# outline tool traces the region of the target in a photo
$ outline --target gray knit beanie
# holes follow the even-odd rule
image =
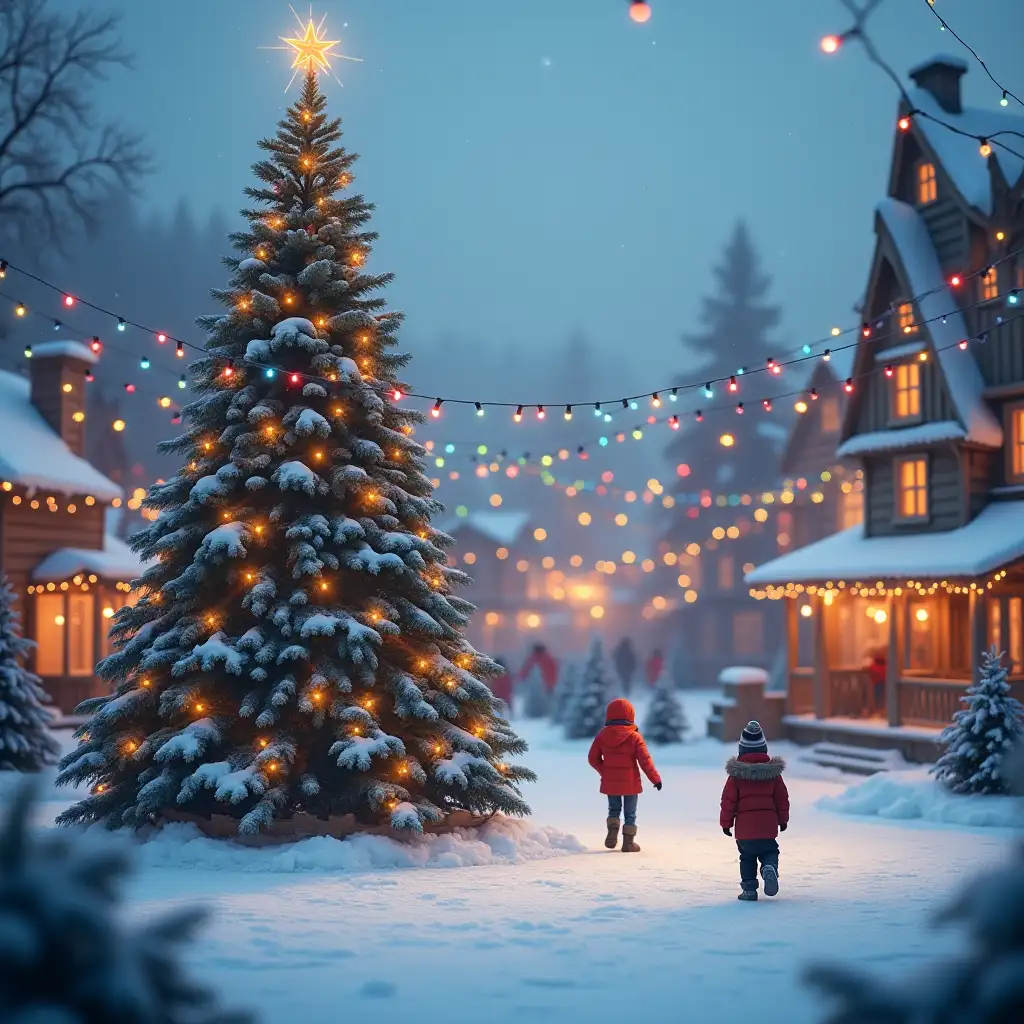
[[[750,721],[742,731],[739,743],[739,754],[760,753],[767,754],[768,750],[766,741],[760,724],[756,721]]]

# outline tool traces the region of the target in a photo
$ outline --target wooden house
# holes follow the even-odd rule
[[[0,566],[17,593],[25,635],[37,643],[32,664],[58,711],[68,715],[81,700],[103,692],[93,670],[98,660],[109,652],[108,630],[113,613],[129,599],[128,582],[142,574],[140,561],[123,542],[107,533],[108,509],[122,505],[121,489],[85,460],[86,374],[97,358],[86,346],[74,341],[50,341],[32,346],[28,378],[0,370]]]
[[[1015,689],[1024,689],[1024,327],[1017,290],[1024,287],[1024,241],[1024,160],[950,131],[914,112],[932,113],[972,136],[990,137],[1003,130],[1024,131],[1024,119],[1003,112],[962,109],[959,82],[967,67],[953,58],[936,58],[912,72],[911,104],[898,110],[907,130],[896,130],[887,198],[875,210],[876,243],[863,315],[868,325],[884,325],[859,340],[853,369],[854,389],[844,413],[837,456],[858,463],[863,473],[864,522],[761,565],[746,576],[755,597],[782,600],[787,608],[788,689],[784,733],[797,741],[826,740],[901,748],[915,760],[934,759],[936,733],[949,722],[988,645],[1004,650]]]

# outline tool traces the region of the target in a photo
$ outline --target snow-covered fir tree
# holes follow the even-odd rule
[[[77,749],[63,760],[60,783],[92,783],[92,794],[60,816],[60,823],[103,820],[111,827],[138,826],[166,811],[235,816],[241,833],[254,833],[298,810],[320,817],[354,814],[359,822],[415,831],[454,810],[529,814],[517,785],[535,776],[508,759],[527,749],[502,717],[485,679],[501,672],[498,665],[472,648],[463,635],[473,607],[455,593],[469,578],[451,566],[444,551],[453,541],[430,524],[440,510],[426,473],[426,450],[411,436],[423,416],[402,406],[400,371],[410,357],[394,352],[401,314],[385,312],[380,290],[392,277],[365,270],[376,235],[366,229],[372,206],[348,189],[356,156],[340,146],[340,121],[329,119],[317,79],[311,74],[273,137],[262,141],[247,230],[234,235],[231,286],[214,294],[229,312],[199,321],[209,334],[205,353],[191,368],[199,398],[184,411],[187,433],[162,447],[184,460],[177,476],[151,489],[145,503],[159,518],[132,539],[134,551],[156,562],[137,583],[138,603],[118,611],[112,635],[118,648],[98,668],[116,692],[81,705],[90,716]]]
[[[194,947],[196,929],[206,914],[184,907],[161,919],[133,928],[122,921],[120,888],[130,868],[124,844],[90,837],[33,828],[33,785],[22,785],[10,804],[0,838],[0,1018],[13,1022],[124,1022],[132,1024],[242,1024],[253,1019],[249,1014],[224,1010],[212,992],[197,984],[182,964],[182,954]]]
[[[643,725],[643,734],[649,742],[659,745],[681,743],[689,727],[685,715],[684,709],[667,673],[663,673],[656,683]]]
[[[807,980],[832,1002],[823,1024],[1009,1024],[1024,1020],[1024,843],[1018,843],[1005,865],[988,869],[970,882],[938,917],[938,923],[957,925],[964,933],[963,951],[929,964],[914,973],[899,972],[884,978],[840,965],[817,965],[807,971]],[[1013,792],[1024,792],[1024,774],[1018,768],[1024,759],[1017,757],[1018,771],[1013,774]]]
[[[24,667],[24,662],[35,644],[21,635],[19,616],[14,607],[15,595],[6,575],[0,574],[0,771],[36,771],[57,761],[59,747],[49,728],[51,717],[43,705],[49,699],[41,687],[39,678]]]
[[[544,681],[543,675],[539,666],[534,666],[524,682],[521,690],[522,696],[521,705],[523,716],[528,719],[538,719],[546,717],[549,713],[551,702],[551,698]]]
[[[594,636],[587,659],[572,702],[567,711],[565,718],[566,737],[570,739],[593,738],[603,726],[610,692],[602,642],[600,637]]]
[[[580,676],[580,670],[578,665],[572,662],[565,662],[561,667],[556,685],[552,695],[551,708],[551,718],[552,724],[559,725],[564,724],[570,707],[574,699]]]
[[[935,776],[951,790],[960,793],[1007,793],[1007,784],[1003,774],[1003,763],[1013,745],[1024,739],[1024,708],[1010,693],[1007,668],[1003,665],[1003,655],[994,646],[990,651],[984,652],[978,681],[970,686],[961,701],[965,706],[954,714],[952,723],[941,733],[940,742],[946,749],[932,769]]]

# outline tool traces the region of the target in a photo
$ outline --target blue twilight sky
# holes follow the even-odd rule
[[[337,62],[345,88],[327,80],[332,110],[344,117],[347,145],[360,153],[359,186],[377,206],[375,267],[397,273],[389,301],[407,312],[406,343],[411,348],[448,332],[483,346],[521,345],[525,355],[542,357],[546,347],[582,329],[608,359],[622,363],[623,383],[637,389],[659,386],[659,370],[686,370],[677,337],[689,327],[735,219],[747,218],[784,310],[784,341],[796,343],[821,337],[836,323],[848,325],[867,274],[872,238],[872,206],[884,193],[896,99],[894,88],[853,43],[832,58],[817,49],[822,35],[850,24],[839,0],[652,0],[654,17],[643,27],[627,19],[628,0],[317,0],[314,10],[362,63]],[[183,198],[198,214],[239,208],[259,136],[271,134],[286,103],[287,55],[258,49],[296,26],[283,0],[107,0],[106,6],[124,10],[124,43],[137,54],[136,67],[103,87],[103,104],[150,134],[159,169],[145,185],[144,206],[169,210]],[[1011,89],[1024,94],[1022,0],[943,0],[942,11]],[[881,51],[900,72],[935,52],[963,53],[920,0],[885,0],[872,30]],[[999,93],[974,63],[964,85],[969,103],[996,106]]]

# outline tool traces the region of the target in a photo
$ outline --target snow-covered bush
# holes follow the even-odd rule
[[[1024,737],[1024,725],[1022,704],[1010,695],[1007,669],[1003,664],[1003,654],[994,647],[983,654],[980,675],[977,683],[971,685],[961,701],[965,706],[954,714],[953,723],[943,731],[939,739],[946,749],[932,770],[937,778],[953,791],[959,793],[1004,793],[1009,790],[1001,768],[1009,750]]]
[[[549,713],[551,701],[540,667],[535,665],[523,683],[521,689],[522,699],[521,706],[524,717],[528,719],[538,719],[546,717]]]
[[[677,696],[669,676],[663,673],[656,684],[644,721],[642,730],[646,740],[657,745],[665,745],[683,742],[684,736],[689,729],[682,703]]]
[[[1024,1020],[1024,843],[1018,843],[1006,865],[980,873],[937,917],[937,923],[957,925],[964,933],[964,951],[911,974],[899,973],[883,980],[861,970],[834,965],[816,965],[806,973],[807,980],[829,998],[832,1007],[823,1024],[1014,1024]],[[1019,792],[1024,778],[1019,771],[1011,774],[1012,788]]]
[[[30,1024],[57,1024],[119,1022],[126,1024],[242,1024],[253,1019],[249,1014],[223,1011],[214,995],[190,978],[179,958],[192,943],[204,912],[183,908],[164,918],[138,927],[127,927],[119,915],[120,887],[130,867],[122,843],[115,849],[111,840],[48,830],[36,833],[32,831],[33,786],[25,784],[15,794],[0,833],[0,1020]]]
[[[552,724],[561,725],[565,723],[567,714],[575,696],[580,677],[580,670],[578,665],[572,662],[566,662],[562,665],[552,697],[551,716]]]
[[[599,637],[594,637],[574,698],[566,713],[565,721],[566,737],[570,739],[593,738],[604,725],[606,708],[609,700],[609,687],[602,642]]]
[[[39,678],[25,668],[23,662],[35,644],[21,635],[19,617],[14,608],[15,594],[5,575],[0,574],[0,771],[36,771],[56,761],[60,749],[49,730],[50,715],[42,705],[49,699],[41,688]]]

